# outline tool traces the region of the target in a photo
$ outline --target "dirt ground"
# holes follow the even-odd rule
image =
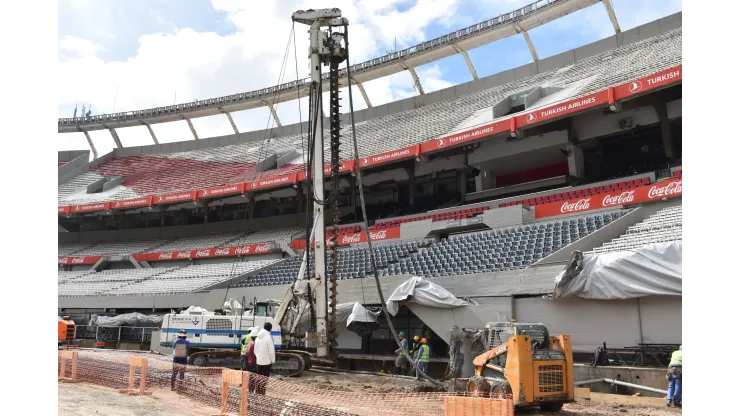
[[[87,416],[96,414],[110,416],[149,416],[173,414],[180,416],[200,416],[213,414],[215,409],[204,407],[200,404],[177,395],[157,394],[157,391],[151,396],[130,396],[118,393],[115,389],[82,383],[59,383],[58,388],[58,414],[65,416]]]
[[[618,404],[601,404],[580,400],[574,403],[565,404],[563,408],[560,412],[552,413],[548,413],[537,410],[527,410],[517,411],[517,416],[534,415],[555,415],[590,416],[613,415],[642,416],[672,416],[681,415],[682,409],[646,406],[638,406]]]
[[[413,392],[415,387],[429,385],[425,382],[418,382],[412,379],[408,379],[384,376],[380,376],[359,374],[335,373],[323,372],[309,370],[301,373],[300,377],[288,377],[272,376],[275,378],[281,379],[287,382],[292,383],[309,385],[316,388],[338,391],[368,392],[377,393],[402,392]]]

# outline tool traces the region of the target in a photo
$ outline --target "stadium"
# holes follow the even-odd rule
[[[350,113],[347,103],[315,118],[320,125],[312,140],[326,162],[313,166],[309,121],[282,126],[272,106],[311,95],[311,78],[190,103],[117,113],[58,119],[59,133],[84,133],[91,149],[58,152],[58,314],[76,323],[75,341],[81,347],[171,352],[161,341],[164,315],[194,307],[221,312],[231,300],[245,306],[283,300],[295,288],[298,277],[326,273],[331,320],[336,320],[338,305],[358,303],[377,317],[389,296],[412,281],[418,291],[427,281],[466,305],[454,308],[405,299],[390,321],[380,316],[369,331],[355,331],[343,324],[329,330],[338,368],[354,371],[392,370],[399,330],[427,337],[435,355],[428,374],[440,378],[446,373],[451,327],[482,327],[495,320],[544,323],[551,334],[571,334],[577,381],[618,378],[613,368],[591,366],[596,349],[602,347],[609,358],[634,368],[621,380],[663,391],[660,354],[681,344],[682,144],[682,16],[680,12],[622,32],[608,0],[541,1],[401,51],[336,69],[337,79],[328,72],[321,74],[322,91],[338,90],[405,71],[417,79],[413,68],[460,53],[475,79],[458,85],[373,107],[364,93],[354,99],[367,101],[367,108]],[[526,31],[602,2],[617,32],[605,39],[539,60]],[[466,51],[498,40],[524,34],[535,60],[529,64],[479,78]],[[278,125],[268,130],[240,132],[229,113],[267,106]],[[190,120],[201,117],[227,117],[235,134],[201,138]],[[155,133],[158,124],[186,120],[193,134],[177,142],[160,144]],[[152,145],[123,148],[116,130],[145,125],[151,134]],[[325,228],[316,225],[316,177],[322,166],[328,204],[320,205]],[[99,155],[88,132],[108,129],[117,148]],[[123,322],[135,314],[160,317],[159,324],[126,323],[104,326],[102,320]],[[224,330],[238,342],[239,328],[222,328],[218,318],[207,318],[203,330]],[[323,267],[313,267],[322,241],[326,241]],[[208,358],[194,364],[203,366],[234,364]]]

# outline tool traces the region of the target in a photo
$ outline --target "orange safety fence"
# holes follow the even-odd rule
[[[423,415],[456,416],[514,416],[512,397],[483,398],[467,397],[466,393],[430,392],[404,392],[372,393],[324,389],[296,382],[289,378],[273,377],[269,378],[255,374],[215,367],[200,367],[173,364],[170,357],[143,353],[139,354],[110,353],[99,350],[78,350],[72,360],[60,350],[59,374],[71,374],[75,365],[75,381],[103,386],[130,394],[150,396],[160,404],[171,403],[173,412],[184,407],[204,409],[204,414],[215,415],[235,414],[240,415],[325,415],[390,416]]]

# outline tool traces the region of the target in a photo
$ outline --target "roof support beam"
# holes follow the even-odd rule
[[[270,110],[274,119],[275,120],[278,127],[282,127],[282,125],[279,119],[275,109],[273,105],[264,100],[262,100],[262,101]]]
[[[87,140],[93,154],[93,160],[98,158],[98,153],[95,147],[93,142],[90,137],[88,132],[80,127],[81,126],[77,126],[78,131],[83,132]]]
[[[372,108],[372,105],[362,83],[358,82],[353,78],[352,77],[352,82],[357,86],[368,108]]]
[[[147,123],[142,120],[140,120],[141,124],[147,127],[150,134],[153,140],[156,145],[159,145],[158,139],[153,131],[152,127]]]
[[[424,91],[421,83],[414,68],[414,67],[409,66],[404,62],[402,62],[401,65],[402,67],[410,72],[414,81],[414,87],[419,91],[420,95],[424,95]]]
[[[218,109],[227,117],[235,133],[235,134],[239,134],[238,128],[237,127],[234,121],[229,112],[226,111],[222,109],[224,108],[219,107]]]
[[[616,34],[620,34],[621,30],[615,13],[611,0],[602,0],[602,4],[603,3],[605,7],[610,20],[614,28]]]
[[[453,49],[464,57],[465,61],[474,80],[480,79],[479,78],[472,62],[467,51],[461,49],[457,44],[453,44]]]
[[[514,26],[518,33],[521,33],[525,39],[525,40],[532,55],[534,61],[538,61],[539,59],[536,50],[530,37],[527,31],[521,28],[521,27],[517,22]]]
[[[118,149],[123,148],[119,137],[115,129],[107,126],[108,125],[104,125],[104,127],[108,129]]]
[[[193,124],[192,124],[191,120],[183,115],[180,115],[181,118],[186,121],[196,141],[200,139],[199,138]]]

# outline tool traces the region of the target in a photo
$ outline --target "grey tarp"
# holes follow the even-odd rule
[[[583,255],[579,252],[574,252],[568,267],[556,277],[553,298],[579,297],[589,299],[626,299],[656,295],[682,296],[682,241],[662,243],[654,243],[635,249],[609,253]]]
[[[337,322],[345,322],[347,327],[353,322],[376,322],[378,314],[368,311],[358,302],[346,303],[337,304],[337,309],[336,316]],[[304,312],[299,319],[300,325],[308,326],[310,317],[308,313]]]
[[[449,309],[452,308],[469,305],[469,303],[455,297],[453,294],[442,287],[420,277],[413,277],[401,285],[391,294],[386,303],[387,309],[392,316],[397,314],[402,302],[406,301],[426,306]]]
[[[377,318],[380,312],[374,312],[370,311],[360,304],[356,302],[353,305],[351,312],[346,321],[346,328],[359,334],[364,333],[369,333],[380,327],[377,322]]]
[[[128,326],[151,327],[160,327],[163,321],[163,316],[159,315],[146,315],[139,313],[130,313],[114,316],[104,316],[92,315],[89,325],[92,326],[111,327]]]

